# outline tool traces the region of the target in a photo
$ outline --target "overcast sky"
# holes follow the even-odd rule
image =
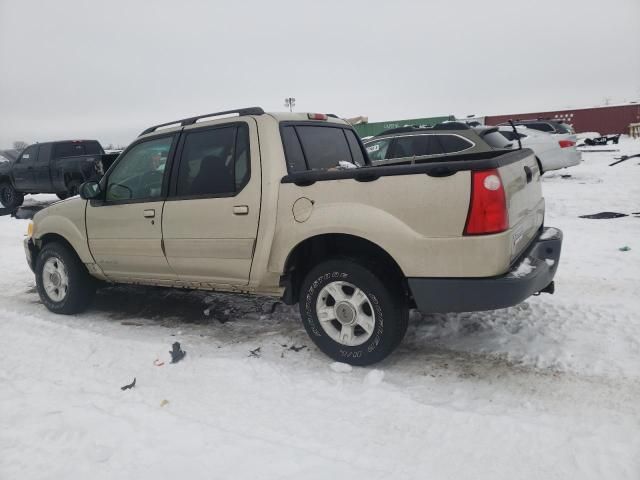
[[[292,96],[297,100],[296,110],[336,113],[341,116],[366,115],[372,121],[450,114],[496,114],[604,104],[606,98],[613,103],[640,99],[640,0],[528,0],[382,1],[198,1],[182,0],[160,1],[0,0],[0,147],[9,147],[15,139],[31,142],[65,138],[96,138],[105,143],[127,144],[147,126],[197,114],[256,104],[270,111],[283,111],[283,97]]]

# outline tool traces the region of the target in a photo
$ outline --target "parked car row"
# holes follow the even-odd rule
[[[517,126],[471,126],[461,122],[446,122],[428,127],[410,126],[392,129],[363,141],[373,165],[384,165],[414,163],[424,163],[444,156],[464,153],[469,154],[479,154],[496,150],[529,148],[534,152],[540,173],[577,165],[581,160],[581,154],[576,148],[576,136],[563,124],[551,121],[544,123],[543,127],[558,128],[551,133],[538,129],[543,122],[518,122]]]
[[[20,206],[23,202],[25,194],[44,193],[54,193],[61,199],[76,195],[81,184],[88,180],[99,179],[119,154],[106,154],[97,140],[73,140],[39,143],[30,145],[21,153],[17,159],[4,162],[0,162],[0,202],[5,208],[14,209]]]
[[[122,152],[100,180],[91,180],[80,186],[80,196],[55,203],[35,215],[24,244],[27,260],[35,274],[37,289],[44,306],[56,313],[77,314],[89,305],[99,282],[128,283],[268,295],[299,306],[303,324],[318,348],[333,359],[363,366],[382,360],[399,345],[406,331],[410,307],[426,312],[456,312],[510,307],[539,292],[553,293],[563,233],[544,226],[544,202],[535,154],[527,148],[512,150],[487,147],[482,139],[498,133],[499,129],[475,130],[454,125],[389,133],[369,144],[371,159],[351,125],[333,116],[314,113],[267,113],[256,107],[188,118],[150,127]],[[412,148],[419,153],[425,162],[413,162]]]

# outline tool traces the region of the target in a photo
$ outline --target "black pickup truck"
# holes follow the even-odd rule
[[[86,181],[99,179],[119,154],[106,154],[98,141],[94,140],[74,140],[39,143],[28,146],[15,161],[4,162],[0,163],[0,202],[6,209],[15,209],[22,204],[25,194],[44,193],[54,193],[61,199],[76,195],[81,184]]]

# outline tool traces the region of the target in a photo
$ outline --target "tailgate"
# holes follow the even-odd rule
[[[527,246],[532,241],[543,222],[544,216],[544,201],[542,194],[539,168],[534,153],[529,149],[521,149],[522,158],[515,162],[502,166],[498,169],[504,185],[508,209],[510,231],[512,236],[511,245],[511,260],[515,259]]]

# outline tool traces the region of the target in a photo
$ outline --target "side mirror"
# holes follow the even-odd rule
[[[87,200],[98,198],[102,193],[100,185],[98,181],[89,181],[84,183],[80,186],[79,193],[81,198]]]

